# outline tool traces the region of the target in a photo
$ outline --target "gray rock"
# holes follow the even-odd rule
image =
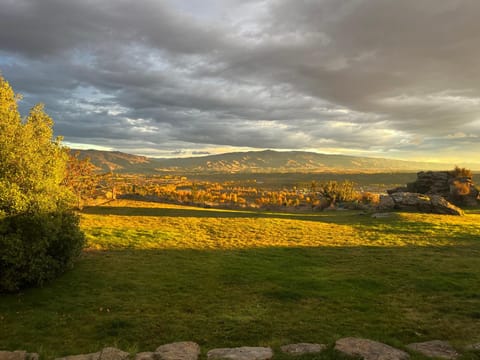
[[[0,360],[38,360],[39,358],[39,354],[35,353],[27,353],[26,351],[20,350],[16,350],[18,351],[0,351]]]
[[[393,189],[389,189],[388,188],[387,193],[390,194],[398,192],[409,192],[408,188],[406,186],[404,187],[398,187]]]
[[[235,360],[267,360],[273,358],[273,352],[271,348],[267,347],[239,347],[237,348],[222,348],[210,350],[207,354],[207,358],[210,360],[216,359]]]
[[[388,218],[394,216],[394,214],[390,212],[387,212],[383,213],[375,213],[370,216],[373,218]]]
[[[22,351],[19,350],[15,351],[0,351],[0,360],[26,360],[27,358],[27,353],[26,351]]]
[[[109,347],[102,349],[99,355],[99,360],[126,360],[129,358],[130,354],[116,348],[110,347]]]
[[[137,353],[135,357],[135,360],[154,360],[154,356],[153,358],[154,353],[152,352],[139,352],[141,353]]]
[[[462,210],[449,202],[439,195],[428,195],[417,193],[401,192],[403,193],[392,193],[390,196],[394,203],[394,208],[404,210],[413,210],[428,213],[455,215],[462,215],[464,214]]]
[[[55,359],[57,360],[126,360],[129,358],[130,354],[116,348],[111,347],[107,347],[96,353],[81,354],[77,355],[71,355],[66,357],[60,358]]]
[[[395,205],[395,203],[390,195],[381,195],[379,201],[379,203],[377,207],[380,210],[390,210],[394,209]]]
[[[402,208],[409,207],[416,208],[419,210],[427,210],[430,206],[430,198],[426,195],[417,193],[404,192],[400,193],[394,193],[390,195],[394,202],[396,208]]]
[[[298,343],[296,344],[292,344],[281,346],[281,350],[285,353],[287,353],[291,355],[301,355],[311,353],[317,353],[321,352],[326,349],[327,346],[323,344],[309,343]]]
[[[157,348],[153,355],[154,360],[197,360],[200,353],[200,346],[193,342],[175,342],[177,343],[166,344],[161,346]]]
[[[458,215],[464,215],[464,214],[463,210],[452,204],[442,197],[438,195],[432,195],[430,196],[432,207],[433,212],[441,214]]]
[[[451,346],[448,342],[439,340],[434,340],[430,341],[417,343],[413,343],[406,346],[408,348],[429,357],[433,357],[447,359],[456,359],[460,354],[453,348]]]
[[[100,352],[98,352],[94,353],[82,354],[76,355],[72,355],[61,358],[57,358],[54,360],[99,360],[100,356]]]
[[[359,356],[366,360],[405,360],[409,359],[409,355],[405,352],[382,343],[366,339],[358,338],[344,338],[336,341],[335,348],[338,351],[350,356]]]

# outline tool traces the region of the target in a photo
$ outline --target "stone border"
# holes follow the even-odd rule
[[[107,347],[96,353],[73,355],[55,359],[56,360],[198,360],[200,353],[200,346],[194,342],[186,341],[162,345],[152,352],[141,352],[134,355],[112,347]],[[366,360],[409,360],[410,356],[407,352],[379,342],[367,339],[348,337],[337,340],[333,349],[348,356],[360,357]],[[206,353],[207,360],[270,360],[275,355],[271,347],[245,347],[212,349]],[[451,360],[457,359],[461,355],[447,341],[433,340],[425,342],[408,344],[405,348],[428,357],[433,357]],[[293,356],[316,353],[320,353],[328,348],[326,344],[298,343],[281,346],[281,352]],[[0,351],[0,360],[39,360],[39,355],[21,350],[13,351]],[[465,347],[465,351],[480,351],[480,343],[475,343]]]

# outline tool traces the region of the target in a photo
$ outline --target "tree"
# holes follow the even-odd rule
[[[329,181],[325,183],[321,184],[320,190],[320,194],[329,202],[329,205],[335,204],[337,202],[349,202],[353,201],[358,200],[359,194],[355,190],[353,182],[346,180],[341,183],[334,181]]]
[[[92,197],[98,182],[98,177],[94,174],[95,166],[90,161],[89,157],[82,159],[80,158],[80,154],[78,151],[74,153],[70,153],[66,166],[66,174],[63,181],[64,185],[71,189],[75,195],[77,200],[77,208],[81,210],[83,206],[83,202],[84,198]]]
[[[78,217],[71,211],[72,193],[63,183],[68,156],[67,149],[61,145],[61,138],[53,138],[53,121],[45,112],[42,104],[34,106],[24,120],[20,116],[17,105],[18,97],[4,78],[0,76],[0,250],[0,291],[14,291],[29,285],[41,285],[66,269],[80,252],[85,239],[79,228]]]

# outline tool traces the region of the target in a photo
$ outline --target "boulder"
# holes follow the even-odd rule
[[[0,351],[0,360],[25,360],[26,358],[26,351],[20,351],[16,350],[18,351]]]
[[[273,352],[271,348],[267,347],[239,347],[237,348],[222,348],[210,350],[207,354],[207,359],[212,360],[216,359],[235,360],[270,360],[273,356]]]
[[[409,355],[405,352],[382,343],[366,339],[349,337],[337,340],[334,349],[349,356],[359,356],[366,360],[405,360],[409,359]]]
[[[74,355],[70,355],[65,357],[59,358],[54,359],[56,360],[99,360],[100,354],[100,352],[95,352],[97,353],[93,353]]]
[[[200,353],[200,347],[197,343],[193,342],[185,341],[187,342],[179,342],[167,344],[161,346],[156,349],[153,355],[153,360],[197,360]]]
[[[21,350],[16,350],[18,351],[0,351],[0,360],[38,360],[40,356],[36,353],[29,353],[25,351]]]
[[[380,197],[378,207],[377,205],[378,210],[391,210],[395,208],[395,203],[390,195],[381,195]]]
[[[130,354],[116,348],[111,347],[107,347],[100,351],[98,360],[126,360],[129,358]]]
[[[128,353],[113,347],[107,347],[96,353],[81,354],[77,355],[72,355],[61,358],[58,358],[54,360],[127,360],[131,354]]]
[[[389,212],[383,212],[379,213],[375,213],[370,216],[373,218],[389,218],[394,216],[396,214]]]
[[[154,360],[153,354],[155,353],[153,352],[139,352],[141,353],[137,353],[135,357],[135,360]]]
[[[298,343],[296,344],[292,344],[281,346],[281,350],[285,353],[287,353],[291,355],[300,355],[312,353],[317,353],[321,352],[326,349],[327,346],[325,344],[307,343]]]
[[[455,359],[461,355],[457,351],[452,348],[448,342],[439,340],[433,340],[431,341],[408,344],[407,347],[408,348],[429,357],[432,357],[446,359]]]
[[[390,210],[394,209],[420,211],[419,212],[440,214],[457,215],[462,215],[464,214],[462,210],[456,206],[450,203],[442,197],[438,195],[427,195],[418,193],[402,192],[397,192],[387,196],[382,196],[378,208],[380,210]],[[390,197],[390,201],[386,199]]]
[[[398,187],[393,189],[389,189],[388,188],[387,193],[390,194],[398,192],[409,192],[408,188],[406,186],[404,187]]]
[[[449,195],[449,188],[448,181],[454,176],[451,172],[447,171],[424,171],[417,173],[417,178],[415,182],[407,184],[407,192],[413,192],[427,194],[437,194],[445,196]]]
[[[464,214],[463,210],[456,206],[452,204],[442,197],[438,195],[431,195],[430,197],[432,209],[433,214],[434,213],[440,214],[457,215],[464,215]]]
[[[418,193],[402,192],[400,193],[394,193],[390,195],[393,200],[395,204],[395,208],[400,209],[413,209],[423,211],[428,211],[430,207],[430,198],[426,195],[420,194]]]

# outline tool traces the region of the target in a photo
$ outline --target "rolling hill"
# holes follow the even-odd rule
[[[185,173],[291,173],[300,172],[304,173],[327,172],[401,172],[427,170],[445,170],[452,169],[455,164],[445,164],[397,160],[382,158],[375,158],[325,154],[297,151],[281,152],[269,150],[262,151],[238,152],[187,158],[152,158],[124,153],[116,151],[78,150],[81,158],[89,157],[92,163],[97,167],[98,171],[107,172],[111,171],[123,173],[153,174],[172,173],[180,174]],[[480,166],[474,167],[476,171]]]

